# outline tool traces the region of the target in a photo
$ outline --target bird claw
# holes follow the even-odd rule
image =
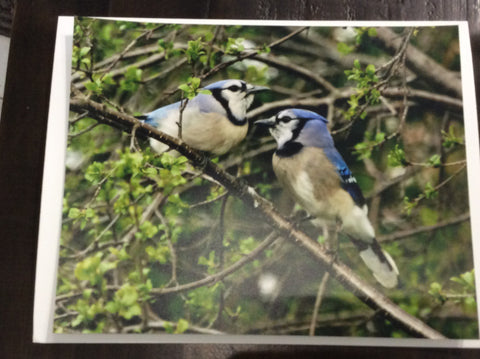
[[[207,165],[209,161],[209,158],[205,152],[200,152],[201,156],[199,157],[201,157],[197,164],[197,168],[203,172]]]

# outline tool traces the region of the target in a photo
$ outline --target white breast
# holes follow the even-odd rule
[[[182,114],[182,138],[189,146],[202,151],[210,152],[217,155],[224,154],[244,139],[248,130],[248,123],[242,126],[236,126],[223,115],[216,113],[210,113],[200,112],[191,109],[187,107]],[[158,129],[174,137],[178,137],[179,128],[178,124],[179,120],[179,111],[176,109],[170,112],[167,117],[159,123]],[[154,150],[161,153],[168,149],[168,146],[156,140],[151,140],[150,143]]]

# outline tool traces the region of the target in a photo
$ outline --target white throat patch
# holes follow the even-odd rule
[[[270,133],[275,139],[278,145],[278,148],[282,148],[285,144],[292,139],[293,135],[293,130],[298,126],[299,120],[292,120],[287,123],[283,122],[279,122],[274,128],[270,129]]]
[[[245,96],[244,97],[244,93],[231,93],[229,90],[225,91],[227,95],[228,105],[232,114],[236,119],[240,120],[245,118],[248,109],[252,103],[254,99],[253,94]]]

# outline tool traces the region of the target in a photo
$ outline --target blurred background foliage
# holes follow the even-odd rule
[[[450,338],[476,338],[478,333],[465,155],[463,111],[459,94],[431,79],[449,72],[460,82],[459,40],[456,26],[388,29],[312,27],[279,44],[273,43],[297,30],[293,27],[155,24],[80,18],[76,19],[72,60],[72,96],[83,94],[123,112],[139,115],[180,99],[187,88],[195,93],[195,80],[203,85],[222,79],[237,78],[272,89],[257,96],[249,116],[251,121],[275,114],[282,108],[293,106],[311,109],[327,117],[337,146],[356,177],[369,203],[369,214],[380,242],[395,260],[400,270],[401,286],[384,292],[399,306]],[[250,214],[239,199],[229,196],[222,187],[189,165],[185,158],[151,153],[146,139],[133,139],[129,134],[96,122],[83,113],[70,113],[61,244],[54,329],[58,333],[101,332],[276,334],[308,335],[319,286],[325,271],[304,249],[281,237],[260,253],[251,253],[272,232],[267,222]],[[313,331],[315,335],[409,337],[373,311],[334,280],[327,281]],[[212,160],[253,186],[287,215],[301,212],[281,190],[270,167],[275,144],[270,136],[250,126],[248,137],[230,153]],[[340,234],[337,257],[375,286],[378,286],[348,240]],[[391,42],[399,40],[431,59],[443,70],[427,67],[425,72],[410,64],[406,49],[392,50]],[[246,257],[252,260],[222,279],[201,286],[198,281],[219,272]],[[326,237],[304,221],[298,226],[323,243]],[[252,51],[256,53],[243,61],[235,61]]]

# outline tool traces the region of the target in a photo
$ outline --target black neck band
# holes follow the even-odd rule
[[[228,118],[234,125],[241,126],[245,125],[247,121],[246,118],[240,120],[235,117],[232,113],[228,104],[228,102],[221,94],[222,89],[212,89],[214,90],[210,90],[213,96],[222,106],[226,112]]]
[[[277,149],[275,153],[280,157],[289,157],[294,155],[300,152],[304,146],[301,143],[297,142],[290,141],[286,143],[285,143],[281,148]]]

